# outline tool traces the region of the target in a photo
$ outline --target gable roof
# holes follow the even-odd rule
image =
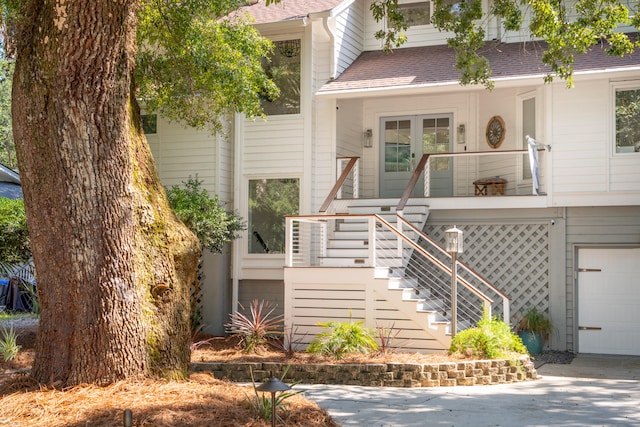
[[[256,24],[272,23],[292,20],[301,19],[315,13],[328,12],[345,0],[283,0],[279,3],[266,6],[265,0],[260,0],[256,3],[242,8],[242,11],[248,12],[253,18]]]
[[[447,45],[430,46],[398,49],[390,53],[379,51],[365,51],[336,79],[328,82],[319,89],[318,94],[335,94],[350,92],[457,85],[460,74],[454,69],[455,61],[455,53]],[[492,77],[494,81],[536,77],[542,79],[551,69],[540,61],[547,45],[542,42],[533,41],[524,43],[489,42],[480,52],[489,59],[493,72]],[[601,44],[593,47],[588,53],[576,57],[573,74],[578,75],[582,73],[640,69],[640,52],[625,56],[621,58],[607,55],[605,51],[606,46]]]

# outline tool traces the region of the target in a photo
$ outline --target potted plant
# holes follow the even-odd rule
[[[517,327],[517,331],[523,342],[530,354],[534,355],[542,353],[542,348],[544,343],[548,338],[552,331],[553,327],[551,320],[542,313],[537,310],[537,308],[533,307],[519,320]]]

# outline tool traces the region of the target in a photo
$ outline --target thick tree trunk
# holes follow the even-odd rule
[[[139,114],[132,94],[131,74],[135,49],[135,0],[96,1],[92,0],[29,0],[24,18],[19,26],[16,67],[13,90],[14,131],[37,277],[41,311],[33,374],[36,379],[45,383],[76,384],[86,382],[105,384],[125,378],[152,374],[173,377],[187,373],[189,359],[189,285],[194,278],[200,249],[197,240],[173,215],[156,172],[151,154],[139,127]]]

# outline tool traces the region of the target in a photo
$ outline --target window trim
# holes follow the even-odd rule
[[[534,124],[536,135],[533,137],[538,138],[538,134],[541,129],[540,125],[541,119],[541,115],[539,97],[537,92],[535,90],[516,95],[516,133],[518,139],[522,138],[518,143],[518,149],[522,149],[527,150],[527,146],[524,140],[524,102],[534,98],[535,104],[534,108],[535,120]],[[530,184],[532,180],[532,177],[525,178],[524,174],[525,160],[524,161],[525,156],[523,155],[518,157],[517,164],[517,181],[523,184]]]
[[[622,82],[611,82],[610,87],[611,91],[610,98],[610,140],[609,144],[611,156],[614,157],[623,157],[636,156],[640,155],[640,152],[618,152],[616,148],[616,135],[617,131],[616,124],[617,120],[616,115],[616,93],[620,90],[640,90],[640,80],[636,79]]]

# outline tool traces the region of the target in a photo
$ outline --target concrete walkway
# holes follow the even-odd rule
[[[574,359],[570,365],[548,364],[542,366],[537,370],[542,379],[521,383],[465,387],[417,388],[378,388],[353,386],[299,385],[295,388],[306,390],[304,395],[327,409],[337,422],[344,426],[391,426],[396,427],[421,426],[471,426],[475,427],[492,426],[581,426],[640,426],[640,357],[593,356],[581,355]]]

